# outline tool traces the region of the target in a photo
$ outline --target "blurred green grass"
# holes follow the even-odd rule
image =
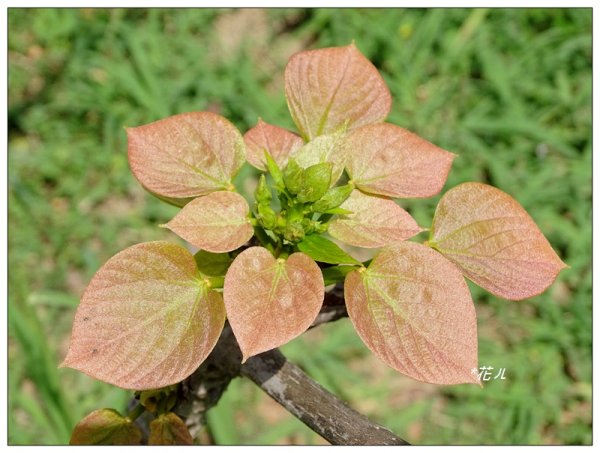
[[[415,382],[388,369],[369,353],[346,320],[319,328],[285,346],[283,351],[323,385],[414,444],[591,444],[591,427],[591,152],[591,9],[275,9],[269,10],[9,9],[9,23],[9,394],[8,419],[10,444],[65,444],[76,421],[95,407],[123,408],[129,394],[68,369],[56,369],[67,349],[73,313],[84,287],[100,265],[121,249],[138,242],[159,239],[178,240],[158,227],[177,211],[144,193],[128,170],[124,126],[138,125],[183,111],[213,110],[229,118],[243,131],[262,119],[292,129],[283,94],[283,69],[289,56],[300,49],[348,44],[352,40],[380,68],[395,101],[389,119],[460,155],[455,161],[446,189],[465,181],[484,181],[510,193],[527,209],[569,267],[544,295],[519,303],[498,300],[471,284],[478,315],[480,365],[506,368],[507,380],[490,380],[483,390],[472,386],[441,387]],[[223,444],[320,443],[324,442],[246,381],[236,380],[209,416],[209,431],[214,441]],[[401,201],[423,226],[429,225],[438,198]]]

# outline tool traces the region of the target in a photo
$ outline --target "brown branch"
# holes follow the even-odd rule
[[[370,421],[363,415],[355,411],[321,386],[304,373],[301,369],[287,361],[279,351],[275,349],[250,358],[243,364],[241,369],[242,375],[249,378],[275,400],[314,431],[334,445],[407,445],[407,442],[395,435],[387,429]]]

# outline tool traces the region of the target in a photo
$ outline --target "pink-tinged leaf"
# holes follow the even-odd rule
[[[244,197],[236,193],[225,191],[219,191],[193,200],[189,203],[169,222],[165,226],[190,243],[201,249],[216,253],[228,252],[236,249],[248,241],[253,236],[253,228],[248,217],[249,207]]]
[[[113,409],[100,409],[89,414],[79,422],[73,430],[69,444],[72,445],[140,445],[142,436],[137,426],[127,417],[123,416]]]
[[[149,445],[193,445],[193,439],[185,423],[174,412],[170,412],[158,416],[157,418],[151,421],[149,426],[150,430],[148,441]]]
[[[244,361],[249,357],[282,345],[306,331],[319,312],[324,298],[324,283],[320,269],[312,259],[303,253],[294,253],[286,259],[275,259],[267,249],[260,247],[252,247],[242,252],[233,262],[226,275],[224,285],[224,298],[228,319],[243,354]]]
[[[356,186],[365,192],[399,198],[420,198],[433,196],[441,190],[445,182],[455,155],[434,145],[415,134],[392,124],[385,123],[366,126],[350,133],[346,138],[344,147],[349,154],[346,167]]]
[[[413,218],[392,200],[386,198],[366,195],[355,189],[350,196],[340,207],[345,210],[351,211],[353,213],[342,215],[332,221],[328,229],[329,234],[335,238],[350,245],[368,248],[375,248],[393,244],[407,239],[422,231]]]
[[[129,162],[133,173],[142,185],[150,191],[164,198],[185,198],[201,196],[219,190],[231,188],[231,180],[245,161],[245,147],[243,138],[235,126],[222,116],[209,112],[192,112],[177,115],[145,125],[127,129]]]
[[[420,381],[438,384],[479,383],[477,372],[477,327],[475,310],[466,282],[458,269],[438,253],[423,245],[410,242],[403,242],[381,251],[366,269],[351,272],[346,277],[344,291],[349,316],[362,340],[384,362],[398,371]]]
[[[221,294],[208,288],[206,283],[201,280],[193,256],[183,247],[165,242],[158,241],[135,245],[124,250],[113,257],[96,273],[85,291],[75,316],[70,347],[62,366],[67,366],[81,371],[95,378],[126,389],[142,390],[159,388],[179,382],[190,375],[211,352],[222,330],[226,317]]]
[[[512,300],[521,300],[539,294],[552,284],[561,270],[566,267],[560,259],[528,213],[511,196],[491,186],[479,183],[464,183],[448,191],[442,198],[437,207],[431,230],[430,245],[435,248],[460,267],[465,276],[495,295]]]
[[[332,164],[332,174],[330,184],[331,187],[338,181],[343,172],[346,160],[346,152],[342,149],[343,141],[343,133],[339,132],[332,134],[319,136],[303,146],[291,156],[301,168],[305,169],[314,165],[327,162]]]
[[[280,168],[284,168],[287,164],[289,156],[301,147],[304,142],[299,136],[285,129],[268,124],[260,119],[257,125],[246,132],[244,139],[246,145],[248,162],[259,170],[266,171],[264,156],[266,150],[273,158]]]
[[[301,133],[308,141],[320,135],[333,133],[346,126],[350,130],[365,125],[384,121],[391,108],[391,95],[383,79],[375,67],[352,43],[348,46],[321,49],[300,52],[291,57],[285,69],[285,90],[287,102],[293,119]]]

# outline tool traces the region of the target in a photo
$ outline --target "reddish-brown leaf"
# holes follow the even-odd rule
[[[298,53],[291,57],[285,70],[285,90],[287,102],[293,119],[304,138],[310,140],[320,135],[333,133],[347,125],[349,130],[368,124],[382,122],[389,113],[391,106],[391,95],[384,81],[373,64],[353,45],[346,46],[306,51]]]
[[[324,283],[320,269],[314,261],[303,253],[294,253],[286,259],[275,259],[267,249],[260,247],[252,247],[238,255],[227,272],[224,285],[224,298],[228,319],[242,351],[244,360],[259,353],[281,346],[304,332],[315,319],[322,305],[324,297]]]
[[[150,191],[164,198],[186,198],[199,196],[231,187],[231,180],[245,161],[245,145],[240,132],[225,117],[209,112],[192,112],[177,115],[145,125],[127,129],[129,162],[133,173],[140,183]]]
[[[244,197],[234,192],[220,191],[193,200],[189,203],[169,222],[165,226],[193,245],[201,249],[216,253],[228,252],[236,249],[248,241],[253,236],[253,228],[248,217],[249,207]]]
[[[371,248],[381,247],[399,242],[409,238],[422,231],[413,218],[392,200],[386,198],[366,195],[355,189],[350,196],[340,207],[341,208],[352,212],[352,214],[341,215],[329,225],[328,231],[331,236],[348,244],[360,247]]]
[[[527,212],[509,195],[491,186],[479,183],[464,183],[448,191],[442,198],[437,207],[431,230],[430,245],[438,250],[460,267],[465,275],[479,285],[496,295],[513,300],[518,300],[534,296],[544,291],[554,281],[561,269],[566,267]]]
[[[455,155],[440,148],[423,139],[417,135],[395,125],[386,123],[366,126],[350,133],[346,138],[344,147],[348,153],[346,168],[357,187],[365,192],[399,198],[420,198],[433,196],[441,190],[445,182]]]
[[[349,316],[362,340],[384,362],[398,371],[420,381],[439,384],[479,383],[477,372],[477,333],[476,314],[467,285],[459,270],[450,262],[434,251],[420,244],[404,242],[382,250],[367,268],[352,272],[346,277],[344,291]]]
[[[123,416],[113,409],[101,409],[96,410],[89,414],[78,423],[73,430],[69,444],[72,445],[140,445],[142,436],[137,426],[128,418]]]
[[[193,257],[184,247],[159,241],[134,245],[113,256],[93,277],[84,294],[75,316],[70,347],[62,366],[67,366],[81,371],[95,378],[123,388],[141,390],[158,388],[176,383],[190,375],[208,355],[216,343],[224,325],[225,311],[221,294],[208,288],[206,283],[201,280]]]
[[[157,418],[151,421],[149,426],[150,430],[148,441],[149,445],[193,445],[193,439],[185,423],[174,412],[170,412],[158,416]]]
[[[287,164],[289,156],[301,147],[304,142],[299,136],[287,130],[267,123],[260,118],[258,124],[246,132],[244,136],[247,152],[247,159],[249,163],[260,170],[265,171],[266,167],[264,159],[264,152],[267,151],[273,158],[280,168],[284,168]]]

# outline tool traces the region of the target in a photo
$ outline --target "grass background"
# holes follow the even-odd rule
[[[506,380],[490,380],[483,389],[465,385],[444,387],[415,382],[385,367],[362,345],[347,319],[321,327],[286,345],[282,350],[322,384],[363,412],[415,444],[591,444],[591,304],[591,88],[591,9],[363,9],[113,10],[93,9],[9,9],[9,291],[8,295],[9,365],[8,435],[10,444],[65,444],[76,421],[93,409],[107,407],[123,408],[130,394],[67,369],[56,369],[66,352],[72,320],[80,296],[91,276],[113,254],[134,243],[158,239],[179,240],[157,226],[173,217],[177,210],[145,194],[128,170],[124,126],[139,125],[184,111],[211,110],[228,117],[243,131],[255,124],[258,118],[293,129],[283,95],[283,69],[289,55],[301,49],[348,44],[352,40],[379,67],[393,94],[393,106],[389,121],[414,131],[458,155],[445,189],[466,181],[485,181],[511,194],[527,209],[569,267],[545,294],[519,303],[500,300],[471,285],[478,316],[480,365],[506,369]],[[236,379],[216,408],[209,413],[209,440],[222,444],[321,443],[325,442],[247,382]],[[429,225],[438,198],[401,201],[424,227]]]

